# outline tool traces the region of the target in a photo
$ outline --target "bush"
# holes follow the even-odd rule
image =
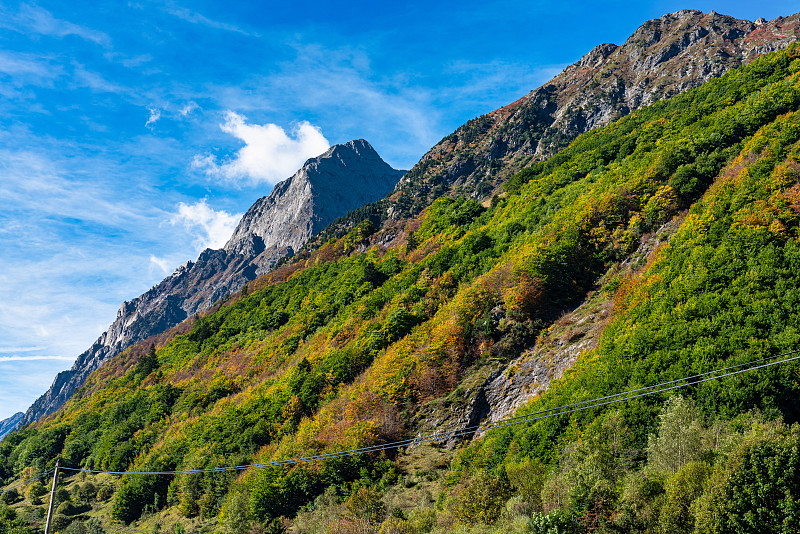
[[[16,489],[12,489],[3,493],[1,498],[3,503],[9,505],[16,503],[20,500],[20,495]]]
[[[691,533],[694,529],[695,518],[691,508],[693,503],[703,492],[704,484],[711,471],[711,466],[702,462],[689,462],[681,467],[675,474],[666,481],[665,488],[665,501],[660,514],[659,523],[663,532],[678,533]]]
[[[78,509],[71,501],[67,501],[62,503],[57,507],[56,512],[63,515],[70,516],[74,515],[78,513]]]
[[[346,509],[353,518],[365,520],[372,524],[380,524],[384,519],[386,515],[386,511],[385,506],[382,500],[382,494],[378,491],[372,488],[366,486],[362,486],[349,497],[345,504]]]
[[[41,497],[46,494],[46,490],[44,486],[40,481],[36,481],[31,484],[28,488],[26,492],[26,497],[32,505],[41,505],[42,503]]]
[[[90,481],[87,481],[86,483],[80,486],[77,491],[77,495],[80,500],[88,502],[96,498],[98,491],[97,487]]]
[[[390,516],[380,526],[379,534],[416,534],[412,526],[407,520],[394,516]]]
[[[528,523],[528,531],[532,534],[578,534],[580,523],[577,518],[567,513],[557,510],[546,514],[542,513],[534,513]]]
[[[114,495],[115,491],[114,485],[106,484],[101,486],[97,492],[96,497],[97,501],[106,501],[110,499]]]
[[[219,522],[222,534],[245,534],[249,531],[254,519],[250,511],[249,494],[242,492],[231,492],[219,515]]]
[[[58,487],[55,493],[56,504],[58,504],[69,501],[72,499],[67,489],[63,487]]]
[[[771,435],[747,436],[724,464],[724,468],[717,473],[706,491],[696,504],[697,509],[695,531],[719,534],[793,534],[797,532],[798,511],[800,507],[800,427],[793,425],[788,432],[781,432]]]
[[[53,517],[51,527],[51,532],[61,532],[65,530],[71,523],[71,519],[67,516],[62,514],[56,513]]]
[[[472,479],[457,498],[455,506],[454,514],[461,523],[474,524],[478,523],[493,524],[499,518],[507,500],[512,496],[513,489],[504,470],[498,475],[492,475],[483,471]]]
[[[426,508],[422,509],[413,509],[409,515],[409,521],[413,527],[415,532],[419,534],[425,534],[431,532],[436,527],[437,519],[437,515],[435,509],[431,508]]]

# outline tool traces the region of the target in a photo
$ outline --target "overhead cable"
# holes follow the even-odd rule
[[[535,421],[604,406],[673,390],[773,366],[800,359],[800,355],[775,361],[768,361],[786,356],[800,353],[800,349],[749,362],[743,363],[635,389],[518,416],[502,419],[490,424],[475,425],[452,431],[437,433],[380,444],[328,453],[283,459],[260,463],[202,469],[149,471],[125,471],[95,470],[80,468],[60,467],[65,470],[98,474],[102,473],[120,475],[165,475],[196,474],[246,470],[267,467],[272,467],[332,459],[359,454],[384,451],[414,445],[437,441],[441,441],[491,430]]]

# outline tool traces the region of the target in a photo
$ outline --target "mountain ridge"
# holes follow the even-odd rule
[[[70,370],[60,372],[49,389],[33,403],[18,424],[25,425],[55,411],[82,385],[89,374],[131,345],[162,332],[195,314],[206,310],[216,302],[268,271],[282,258],[291,255],[313,235],[338,216],[380,197],[391,190],[404,171],[395,170],[385,163],[366,140],[360,139],[331,147],[322,155],[308,159],[293,176],[277,184],[270,194],[257,200],[240,221],[230,239],[222,249],[207,249],[200,253],[196,261],[188,261],[155,286],[135,299],[122,303],[113,324],[76,361]]]
[[[438,196],[466,193],[474,198],[485,199],[498,192],[500,184],[517,171],[545,158],[566,145],[579,134],[617,119],[642,106],[680,93],[721,75],[766,53],[784,48],[800,38],[800,14],[753,22],[711,12],[706,14],[698,10],[682,10],[645,22],[621,45],[606,43],[598,45],[551,80],[512,103],[469,121],[431,148],[398,184],[388,206],[388,219],[394,220],[416,213]]]
[[[11,416],[1,421],[0,422],[0,442],[8,434],[17,428],[18,424],[22,419],[25,413],[21,412],[17,412]]]

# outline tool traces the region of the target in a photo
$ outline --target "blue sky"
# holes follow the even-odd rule
[[[644,21],[683,8],[712,10],[751,20],[800,12],[800,1],[724,2],[578,2],[462,0],[437,2],[276,2],[0,2],[0,419],[27,408],[110,324],[123,300],[135,298],[204,248],[221,246],[249,204],[329,145],[363,137],[395,168],[410,168],[426,150],[466,121],[516,100],[604,41],[620,44]]]

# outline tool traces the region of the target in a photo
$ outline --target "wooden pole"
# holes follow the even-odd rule
[[[48,511],[45,529],[44,534],[50,534],[50,532],[52,521],[52,517],[54,508],[56,491],[58,481],[60,462],[58,458],[55,465],[54,476],[50,495],[50,499],[48,507]]]

